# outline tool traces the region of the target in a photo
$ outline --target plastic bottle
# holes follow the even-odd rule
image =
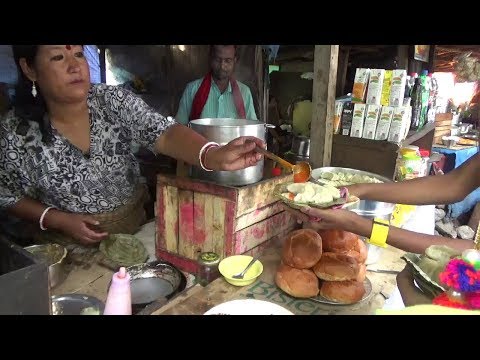
[[[431,80],[430,97],[429,102],[429,106],[430,106],[428,110],[427,117],[429,122],[434,122],[435,120],[435,116],[437,112],[437,106],[438,86],[438,82],[436,78],[435,78],[432,73]]]
[[[411,124],[410,129],[415,131],[419,130],[424,126],[421,120],[422,106],[422,92],[423,90],[420,77],[415,80],[415,84],[413,88],[412,95],[411,103],[412,109],[412,113]]]
[[[104,311],[103,315],[132,315],[131,297],[130,278],[129,274],[126,271],[125,267],[121,267],[118,272],[113,275],[110,287],[108,293]]]
[[[428,75],[428,70],[423,70],[421,75],[420,76],[422,87],[422,93],[421,97],[422,105],[420,120],[420,125],[419,129],[423,128],[423,126],[427,123],[427,119],[428,101],[430,93],[430,80],[427,75]]]
[[[407,78],[405,88],[405,93],[403,102],[403,106],[410,106],[411,104],[411,93],[412,89],[411,76],[407,74]]]
[[[429,167],[430,151],[426,149],[420,149],[420,154],[422,161],[422,165],[421,170],[419,176],[428,176],[429,174]]]

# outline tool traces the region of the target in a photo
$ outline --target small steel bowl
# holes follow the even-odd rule
[[[23,248],[31,253],[35,258],[41,262],[49,264],[49,280],[50,286],[52,289],[64,281],[67,275],[64,262],[67,255],[67,249],[59,244],[49,243],[51,244],[34,245]]]

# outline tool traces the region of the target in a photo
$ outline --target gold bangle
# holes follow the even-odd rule
[[[379,219],[375,218],[373,221],[372,233],[370,239],[367,239],[367,243],[380,247],[384,248],[388,247],[386,243],[389,231],[390,222],[387,220]]]

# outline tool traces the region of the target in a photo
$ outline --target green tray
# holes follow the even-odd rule
[[[407,253],[402,257],[411,267],[414,278],[418,286],[424,293],[432,298],[432,299],[437,296],[446,291],[444,287],[433,280],[417,265],[422,257],[418,254],[411,253]]]
[[[123,266],[126,267],[145,262],[148,258],[148,253],[142,242],[137,238],[132,235],[126,234],[115,234],[108,237],[108,238],[100,243],[99,249],[106,258],[119,266]]]

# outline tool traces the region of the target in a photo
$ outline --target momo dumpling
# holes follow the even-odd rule
[[[313,203],[318,204],[324,204],[333,202],[334,198],[333,198],[332,194],[327,191],[323,191],[323,192],[316,193],[312,200]]]

